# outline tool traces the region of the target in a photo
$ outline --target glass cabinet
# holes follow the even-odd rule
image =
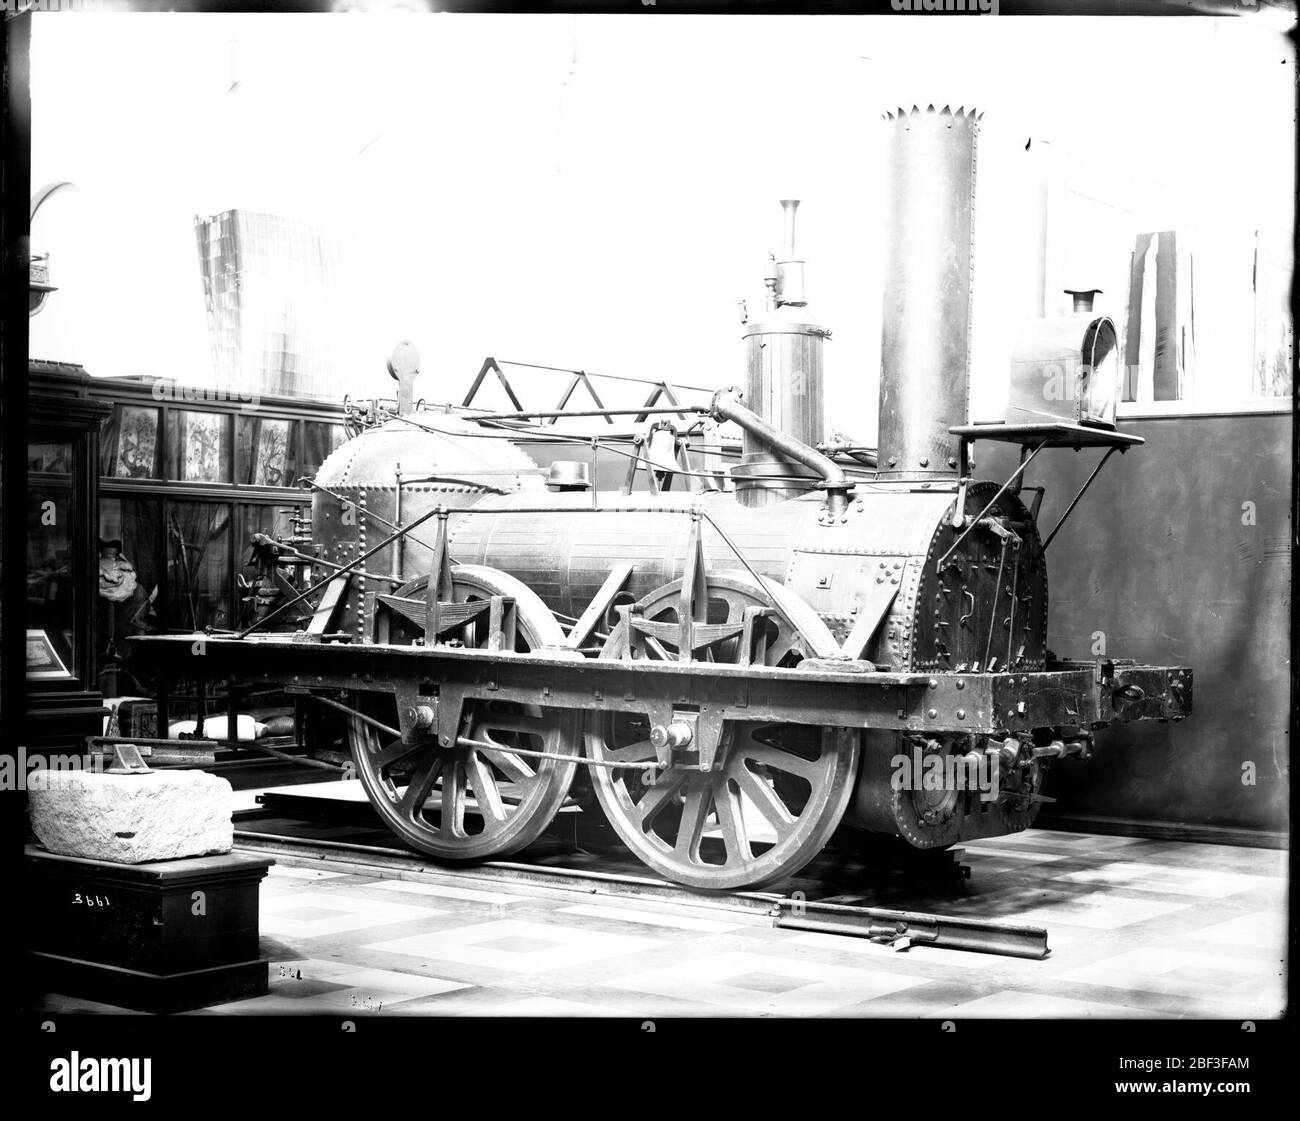
[[[24,740],[29,751],[85,750],[85,736],[101,732],[103,708],[97,670],[97,584],[100,580],[96,526],[101,425],[112,405],[91,395],[91,380],[79,366],[34,361],[29,368],[26,516],[26,694]]]

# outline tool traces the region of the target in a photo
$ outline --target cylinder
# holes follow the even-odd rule
[[[883,301],[878,454],[879,479],[927,480],[957,475],[958,440],[947,429],[967,421],[969,381],[977,115],[974,110],[936,110],[932,107],[890,114],[887,248]]]

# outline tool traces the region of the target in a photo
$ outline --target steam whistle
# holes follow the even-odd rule
[[[398,383],[397,414],[402,417],[412,412],[414,408],[414,381],[419,373],[419,355],[414,343],[404,340],[396,344],[387,362],[387,368],[390,374]]]

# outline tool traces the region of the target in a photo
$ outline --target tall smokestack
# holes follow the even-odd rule
[[[956,476],[958,443],[947,428],[967,422],[970,348],[973,212],[978,116],[974,110],[930,108],[891,113],[890,166],[887,247],[883,310],[877,478],[911,480],[947,479]]]

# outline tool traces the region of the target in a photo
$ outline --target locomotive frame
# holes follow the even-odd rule
[[[291,635],[157,636],[132,640],[133,656],[159,676],[159,720],[166,721],[168,675],[178,672],[196,678],[200,697],[212,680],[278,683],[346,713],[355,733],[361,724],[388,737],[373,753],[416,768],[405,789],[393,787],[387,820],[410,843],[451,862],[510,854],[538,837],[562,806],[576,767],[639,774],[652,792],[661,787],[683,801],[682,785],[707,783],[728,856],[721,864],[700,859],[697,835],[687,860],[664,860],[658,871],[704,891],[760,886],[792,874],[821,849],[844,815],[861,753],[888,749],[897,736],[989,738],[1003,760],[1024,765],[1089,751],[1091,730],[1120,720],[1180,720],[1191,710],[1193,673],[1186,667],[1143,666],[1121,660],[1051,661],[1044,670],[905,672],[882,670],[863,658],[860,628],[837,643],[815,612],[781,585],[760,576],[730,540],[739,570],[710,573],[701,540],[708,512],[693,504],[658,507],[658,514],[690,518],[692,545],[682,578],[634,605],[619,601],[635,564],[612,565],[598,592],[567,631],[537,597],[507,574],[452,562],[447,549],[449,508],[439,505],[373,548],[374,552],[434,517],[439,525],[430,572],[392,593],[366,593],[371,633],[357,644],[350,633],[323,633],[328,615],[312,630]],[[728,729],[754,725],[835,729],[847,770],[810,793],[824,795],[806,821],[792,821],[787,853],[748,844],[738,815],[724,823]],[[576,731],[580,720],[635,712],[649,733],[637,758],[615,759]],[[482,713],[505,706],[558,721],[559,735],[526,748],[527,739],[483,740]],[[536,804],[504,797],[481,754],[508,770],[526,759],[532,775],[559,774]],[[444,842],[431,846],[418,824],[439,772],[458,752],[464,756],[461,777],[434,799],[441,824],[450,801],[456,826],[436,828]],[[709,622],[701,607],[723,587],[748,589],[750,602],[722,622]],[[1038,780],[998,792],[1029,821],[1043,798]],[[613,513],[618,507],[598,503],[589,507],[515,507],[500,511],[545,516]],[[805,655],[794,668],[765,664],[774,637]],[[357,760],[371,800],[384,809],[383,766],[370,772],[363,756]],[[646,602],[666,595],[677,607],[675,622],[646,620]],[[608,797],[601,804],[627,830],[637,826],[635,807]],[[466,831],[463,819],[471,786],[487,836]],[[391,699],[396,727],[365,710],[376,696]],[[456,597],[454,586],[461,572],[477,577],[478,598]],[[521,611],[531,616],[535,647],[518,651]],[[493,838],[492,820],[527,816],[506,839]],[[344,565],[316,586],[338,589],[348,576]],[[895,734],[871,744],[851,738],[859,730]],[[986,808],[969,798],[957,813],[981,813]],[[637,854],[655,867],[655,845]],[[777,631],[763,642],[762,627],[774,619]],[[603,645],[590,645],[602,626],[609,628]]]

